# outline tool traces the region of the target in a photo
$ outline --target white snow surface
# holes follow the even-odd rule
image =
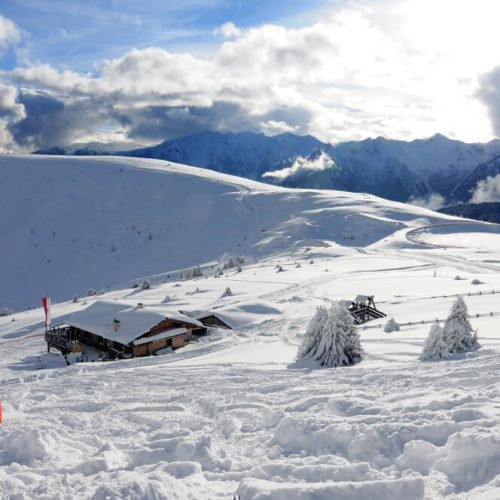
[[[43,250],[51,254],[54,296],[69,299],[66,281],[83,290],[101,278],[111,286],[102,296],[56,302],[53,307],[55,322],[100,300],[172,310],[214,310],[229,321],[234,330],[210,329],[208,334],[180,349],[157,356],[103,363],[77,363],[74,356],[68,368],[59,354],[46,352],[40,307],[0,318],[0,397],[4,414],[0,430],[0,498],[25,499],[226,499],[239,494],[241,499],[500,499],[500,334],[498,330],[500,281],[498,226],[464,221],[366,195],[281,189],[187,167],[146,160],[3,157],[0,170],[10,189],[2,182],[2,242],[13,242],[2,246],[2,300],[15,295],[14,307],[35,303],[49,272],[36,262]],[[384,333],[386,318],[358,328],[366,358],[355,366],[327,369],[295,359],[307,325],[317,306],[361,295],[374,295],[377,306],[400,324],[400,331]],[[431,324],[445,319],[458,293],[463,296],[482,348],[453,356],[443,361],[420,361],[420,355]],[[240,272],[232,268],[215,277],[222,255],[246,256]],[[177,272],[201,264],[204,276],[181,281]],[[26,248],[31,226],[37,230],[38,246]],[[129,287],[145,277],[152,279],[150,290]],[[128,228],[140,228],[142,240]],[[228,286],[234,294],[220,297]],[[116,249],[109,251],[110,234]]]

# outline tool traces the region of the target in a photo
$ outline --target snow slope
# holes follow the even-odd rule
[[[205,170],[152,160],[113,157],[79,158],[32,156],[20,157],[0,156],[0,239],[3,243],[0,264],[0,306],[18,309],[38,305],[41,297],[47,292],[56,300],[69,299],[75,294],[82,296],[91,288],[106,290],[115,285],[162,273],[166,276],[177,270],[200,264],[213,265],[225,254],[252,256],[268,255],[278,250],[296,246],[335,244],[351,246],[370,245],[403,228],[417,224],[424,218],[428,222],[449,220],[448,216],[383,200],[367,195],[282,189]]]
[[[498,331],[500,281],[499,226],[441,217],[431,212],[367,196],[335,192],[289,191],[204,172],[205,178],[190,168],[153,162],[126,163],[112,158],[105,160],[71,160],[42,166],[45,171],[60,165],[71,176],[81,170],[81,187],[85,186],[84,168],[94,177],[94,169],[108,171],[116,183],[120,174],[131,175],[137,188],[141,174],[155,177],[149,189],[169,178],[176,187],[196,182],[213,193],[213,203],[226,212],[212,224],[241,216],[237,209],[243,198],[257,210],[268,228],[249,242],[241,273],[232,267],[216,278],[210,266],[204,267],[204,276],[194,279],[157,279],[149,290],[116,287],[98,298],[183,310],[214,309],[226,318],[235,330],[217,330],[179,350],[159,356],[105,363],[74,363],[66,368],[60,355],[46,352],[40,308],[0,318],[0,395],[5,417],[0,429],[0,498],[79,499],[227,499],[238,493],[242,500],[281,499],[495,499],[500,497],[500,335]],[[384,320],[370,323],[359,329],[366,358],[354,367],[327,369],[297,363],[294,357],[316,306],[333,300],[350,299],[359,294],[374,294],[379,308],[401,324],[400,332],[383,333]],[[477,352],[440,362],[420,362],[419,355],[432,322],[445,319],[456,294],[463,294],[482,347]],[[56,322],[66,314],[82,310],[96,299],[90,296],[77,302],[58,302],[54,307]],[[176,220],[190,220],[190,212],[176,212]],[[228,286],[233,295],[221,297]]]

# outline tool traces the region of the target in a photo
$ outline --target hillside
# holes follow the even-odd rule
[[[102,299],[164,311],[212,310],[224,316],[233,330],[213,329],[184,347],[154,356],[109,362],[77,362],[79,354],[71,354],[68,367],[59,353],[48,353],[44,339],[43,312],[39,307],[0,318],[0,384],[3,418],[0,435],[0,498],[151,498],[179,500],[239,496],[243,500],[304,498],[357,500],[361,498],[461,500],[496,498],[500,476],[500,410],[498,406],[499,333],[498,316],[500,230],[498,225],[464,220],[363,194],[284,189],[195,168],[152,160],[115,158],[29,157],[2,157],[1,238],[11,244],[1,247],[2,300],[14,298],[20,306],[37,302],[46,289],[56,301],[53,307],[54,324]],[[308,323],[317,306],[354,298],[358,294],[370,294],[387,317],[358,327],[366,357],[357,366],[329,369],[295,359]],[[458,294],[464,296],[473,328],[479,332],[480,350],[435,362],[418,359],[431,325],[443,322]],[[99,296],[60,301],[66,293],[107,282],[114,288]],[[216,269],[231,256],[245,255],[241,268]],[[179,270],[201,264],[203,276],[180,276]],[[384,333],[385,322],[392,317],[401,324],[400,332]],[[131,288],[151,271],[151,289]]]
[[[421,221],[444,221],[447,216],[369,196],[339,192],[298,191],[275,187],[200,169],[159,161],[115,157],[91,158],[27,156],[0,158],[0,168],[4,181],[0,189],[0,238],[10,243],[4,247],[0,264],[0,306],[17,309],[38,305],[41,296],[48,292],[56,301],[84,295],[88,289],[106,290],[120,283],[129,283],[160,273],[164,276],[195,265],[214,265],[225,255],[263,256],[284,249],[315,245],[367,246]]]

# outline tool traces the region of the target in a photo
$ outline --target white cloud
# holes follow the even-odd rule
[[[500,9],[485,0],[478,0],[481,8],[464,7],[461,2],[421,0],[378,0],[376,8],[367,0],[356,3],[334,3],[327,15],[310,25],[299,28],[267,25],[241,30],[232,23],[226,23],[216,31],[226,39],[208,53],[171,52],[157,47],[132,50],[122,56],[102,63],[99,73],[92,76],[69,70],[61,72],[46,64],[22,68],[0,75],[5,79],[32,90],[42,91],[66,104],[84,100],[103,111],[103,120],[132,135],[130,139],[167,138],[166,130],[179,134],[194,132],[202,126],[222,130],[260,130],[271,134],[287,131],[313,135],[324,141],[334,142],[380,135],[393,138],[408,139],[429,136],[438,132],[465,140],[487,140],[493,136],[485,107],[476,96],[480,75],[500,62],[495,49],[500,41],[500,32],[490,30]]]
[[[0,16],[0,49],[3,49],[9,45],[17,43],[21,38],[21,32],[15,23],[1,15]]]
[[[275,120],[269,120],[262,123],[262,130],[270,135],[275,135],[288,132],[289,133],[297,133],[297,127],[290,125],[283,121]]]
[[[469,203],[499,202],[500,202],[500,173],[494,177],[489,176],[485,179],[478,182],[475,190]]]
[[[299,175],[303,173],[314,171],[322,171],[335,166],[333,159],[326,153],[322,151],[318,157],[313,159],[305,158],[300,156],[296,158],[292,165],[290,167],[279,170],[267,172],[263,174],[263,177],[271,178],[280,182],[289,177]]]
[[[220,35],[227,38],[231,38],[240,36],[242,34],[242,30],[237,27],[233,22],[227,22],[218,28],[214,31],[214,35]]]
[[[423,198],[411,198],[408,202],[409,204],[425,208],[436,211],[444,207],[445,203],[444,197],[440,194],[434,193],[427,197]]]

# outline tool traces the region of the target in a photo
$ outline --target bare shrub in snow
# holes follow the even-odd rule
[[[476,278],[477,279],[473,279],[471,282],[472,285],[477,285],[484,284],[483,282]]]
[[[318,361],[323,367],[336,367],[352,365],[362,360],[364,353],[360,343],[360,338],[351,315],[347,309],[339,303],[335,303],[328,309],[323,306],[318,307],[315,314],[308,324],[305,336],[298,352],[298,359],[310,359]]]
[[[221,298],[228,297],[228,296],[232,296],[233,294],[230,288],[231,287],[227,287],[221,296]]]
[[[144,279],[141,285],[141,289],[146,290],[150,289],[151,285],[150,281],[148,279]]]
[[[443,339],[443,330],[437,322],[432,325],[427,338],[424,343],[423,350],[421,356],[421,360],[435,360],[444,358],[448,357],[449,353],[447,349],[446,345]]]
[[[96,289],[94,288],[89,288],[87,292],[87,296],[94,296],[98,295],[98,293]]]
[[[390,318],[387,322],[384,328],[384,332],[389,333],[400,330],[400,325],[393,319],[395,318]]]

